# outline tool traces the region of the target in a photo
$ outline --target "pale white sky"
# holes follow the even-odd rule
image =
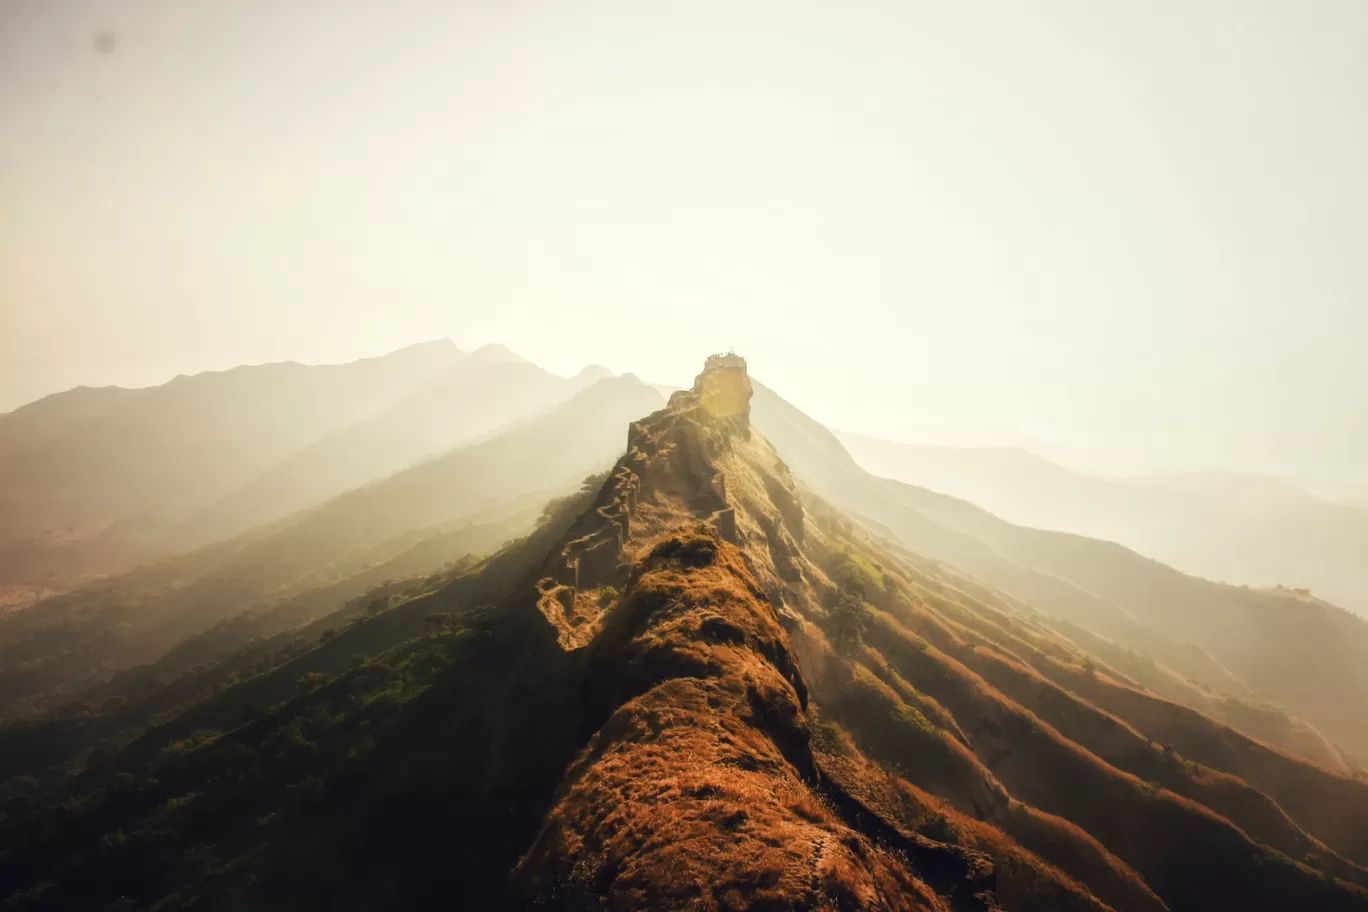
[[[733,346],[772,387],[829,425],[885,436],[952,443],[1021,443],[1079,465],[1118,471],[1214,466],[1340,477],[1368,476],[1368,6],[1363,0],[1217,0],[997,2],[452,2],[448,0],[0,0],[0,411],[73,384],[149,385],[179,373],[271,360],[342,361],[445,335],[467,349],[494,340],[561,372],[595,361],[657,381],[687,382],[707,352]]]

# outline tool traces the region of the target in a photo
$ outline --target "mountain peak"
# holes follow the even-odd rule
[[[706,420],[724,423],[748,439],[750,426],[750,402],[753,392],[744,358],[730,352],[723,354],[713,354],[707,358],[702,372],[698,374],[691,389],[678,391],[671,396],[670,405],[672,409],[693,409]]]
[[[471,353],[471,357],[491,362],[506,363],[522,363],[527,360],[500,343],[490,343],[479,348]]]
[[[630,425],[627,451],[608,478],[593,505],[548,560],[540,587],[539,609],[557,630],[562,647],[573,649],[584,645],[597,631],[601,613],[598,593],[604,586],[615,588],[626,583],[626,568],[643,557],[661,533],[700,523],[724,540],[736,545],[750,528],[757,540],[769,542],[778,551],[763,563],[770,570],[761,574],[771,579],[793,574],[790,543],[802,537],[803,513],[793,484],[766,441],[750,434],[749,407],[752,391],[744,360],[731,354],[710,357],[691,388],[674,392],[666,407]],[[735,490],[763,492],[754,503],[735,499]],[[760,521],[749,514],[763,511]]]
[[[588,388],[600,382],[614,377],[613,372],[603,365],[591,364],[586,366],[570,379],[569,383],[571,388],[576,390]]]
[[[448,337],[441,337],[409,344],[401,347],[390,353],[391,354],[422,352],[439,352],[450,353],[459,351],[454,341]]]
[[[576,374],[574,379],[593,382],[613,376],[612,371],[604,365],[598,364],[588,364]]]

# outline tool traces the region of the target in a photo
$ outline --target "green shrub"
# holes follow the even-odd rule
[[[813,746],[820,752],[846,757],[849,753],[849,748],[838,727],[834,724],[818,718],[813,718],[809,725]]]
[[[935,841],[951,844],[958,844],[962,836],[945,815],[935,810],[928,810],[918,823],[916,829],[919,834]]]

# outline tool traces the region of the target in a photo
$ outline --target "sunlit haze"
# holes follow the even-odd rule
[[[1115,474],[1209,468],[1279,473],[1307,484],[1353,485],[1368,476],[1368,53],[1368,5],[1359,0],[1117,3],[565,3],[293,0],[0,0],[0,411],[75,385],[152,385],[180,374],[268,361],[341,362],[444,336],[466,350],[494,341],[562,374],[594,361],[654,382],[688,384],[706,352],[735,348],[765,383],[829,426],[904,441],[1020,445],[1070,464]]]
[[[634,0],[0,0],[0,912],[292,912],[838,910],[842,912],[1368,912],[1368,0]]]

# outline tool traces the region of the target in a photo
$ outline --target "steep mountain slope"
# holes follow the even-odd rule
[[[324,435],[374,416],[453,367],[464,355],[447,340],[414,346],[384,356],[341,365],[272,364],[180,377],[161,386],[142,389],[80,388],[27,405],[0,419],[0,582],[66,586],[71,579],[118,571],[165,550],[163,522],[233,491],[297,449]]]
[[[1010,522],[1116,541],[1181,570],[1210,579],[1268,587],[1309,588],[1325,600],[1368,614],[1368,569],[1361,557],[1368,549],[1368,511],[1321,500],[1285,481],[1224,473],[1193,473],[1127,480],[1098,478],[1075,472],[1018,449],[921,446],[889,442],[852,434],[840,436],[858,462],[872,473],[963,498]]]
[[[307,606],[319,603],[299,596],[329,586],[327,608],[376,584],[374,570],[428,540],[468,525],[522,516],[521,530],[536,517],[538,505],[613,459],[622,425],[660,404],[658,394],[631,376],[603,380],[551,410],[482,443],[458,449],[259,530],[43,602],[0,619],[0,712],[13,715],[56,705],[122,669],[155,660],[182,640],[246,610],[265,611],[278,603],[291,610],[274,614],[274,632],[308,617]]]
[[[859,468],[834,435],[768,390],[757,386],[755,423],[773,441],[802,481],[839,506],[874,521],[918,553],[941,560],[1058,618],[1061,630],[1071,627],[1131,649],[1166,666],[1143,672],[1145,687],[1183,700],[1168,670],[1198,682],[1203,687],[1250,702],[1270,701],[1299,716],[1359,757],[1368,754],[1368,622],[1332,605],[1289,591],[1245,589],[1188,576],[1112,543],[1013,525],[965,502],[921,488],[872,476]],[[1255,736],[1278,738],[1279,746],[1311,751],[1317,760],[1343,770],[1343,760],[1297,724],[1267,726],[1265,715],[1222,702],[1193,700],[1199,709],[1219,710],[1231,724],[1261,726]]]
[[[1057,631],[1039,611],[881,539],[814,495],[800,497],[786,465],[749,423],[751,387],[740,359],[719,357],[663,410],[630,425],[627,450],[601,483],[552,505],[531,535],[453,579],[441,581],[232,686],[49,790],[6,785],[0,823],[0,908],[199,908],[830,909],[1043,910],[1368,909],[1368,874],[1347,846],[1368,786],[1287,757],[1261,774],[1331,803],[1346,803],[1340,818],[1313,824],[1225,766],[1277,753],[1211,720],[1159,699]],[[1165,720],[1181,711],[1193,741],[1239,747],[1199,763],[1153,741],[1143,717]],[[1086,690],[1139,702],[1124,720],[1081,695]]]

